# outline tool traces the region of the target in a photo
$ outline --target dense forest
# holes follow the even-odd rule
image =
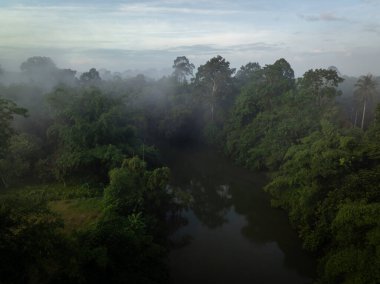
[[[380,283],[380,111],[379,78],[368,74],[358,78],[342,76],[335,67],[309,70],[301,78],[296,78],[292,67],[284,58],[264,66],[251,61],[236,71],[222,56],[215,56],[196,69],[185,55],[174,59],[172,74],[156,80],[140,75],[132,77],[93,68],[81,74],[72,69],[61,69],[48,57],[31,57],[21,64],[20,72],[0,71],[0,283],[135,283],[167,283],[169,275],[166,259],[171,247],[169,223],[176,222],[181,209],[187,206],[189,196],[179,189],[169,187],[170,169],[164,164],[160,150],[163,145],[207,144],[225,155],[242,167],[268,173],[270,178],[265,190],[271,197],[273,206],[286,211],[306,250],[310,251],[318,260],[318,275],[314,283]]]

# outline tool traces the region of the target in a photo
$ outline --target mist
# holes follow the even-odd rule
[[[370,0],[331,1],[221,0],[199,1],[84,1],[4,0],[0,5],[0,55],[0,282],[5,284],[32,283],[190,283],[380,283],[379,265],[380,229],[380,29],[380,2]]]

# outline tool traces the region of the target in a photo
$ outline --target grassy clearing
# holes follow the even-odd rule
[[[70,233],[76,230],[83,229],[87,228],[97,221],[102,214],[102,198],[96,197],[98,198],[76,199],[53,201],[49,202],[49,206],[51,210],[59,214],[63,218],[64,222],[64,232]]]
[[[19,198],[32,201],[35,200],[46,202],[51,210],[59,214],[64,221],[64,232],[68,234],[76,230],[88,228],[92,224],[101,216],[103,207],[102,202],[103,190],[100,188],[95,188],[91,187],[87,184],[73,184],[64,186],[63,184],[57,183],[51,183],[53,184],[31,185],[7,189],[0,192],[0,199],[15,198]]]
[[[91,187],[87,184],[81,184],[65,185],[58,183],[51,183],[53,184],[34,185],[8,189],[4,191],[2,191],[0,196],[18,195],[27,198],[32,198],[43,199],[49,201],[64,200],[68,199],[85,198],[91,198],[98,197],[102,196],[103,190],[99,188],[95,188]]]

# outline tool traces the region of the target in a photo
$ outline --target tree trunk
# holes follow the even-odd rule
[[[366,99],[364,100],[363,111],[362,120],[361,125],[361,129],[364,129],[364,122],[365,118],[366,106]]]
[[[214,120],[214,104],[216,100],[217,85],[216,84],[215,79],[212,80],[213,83],[211,99],[211,119],[213,123]]]
[[[216,99],[216,94],[218,87],[216,83],[215,79],[212,79],[212,84],[211,101],[211,121],[214,122],[214,111]]]
[[[354,123],[354,127],[356,127],[358,115],[358,110],[356,110]]]

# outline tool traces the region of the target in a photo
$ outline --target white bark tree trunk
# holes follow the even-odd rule
[[[364,128],[364,124],[366,109],[366,104],[367,100],[366,99],[364,100],[363,111],[361,126],[361,130],[362,129]]]
[[[211,98],[211,119],[213,123],[214,120],[214,106],[216,99],[217,85],[215,79],[212,80],[213,84]]]

